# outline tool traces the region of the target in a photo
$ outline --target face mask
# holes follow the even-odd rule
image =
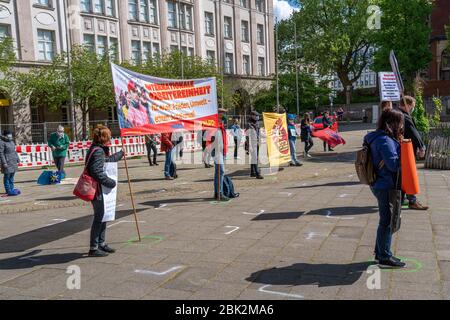
[[[57,134],[59,137],[63,137],[64,133],[65,132],[57,132]]]
[[[13,140],[13,136],[10,134],[9,134],[5,137],[9,140],[12,141]]]

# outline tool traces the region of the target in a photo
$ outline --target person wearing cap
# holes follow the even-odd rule
[[[4,185],[5,191],[8,196],[16,196],[21,194],[20,190],[14,188],[14,176],[18,169],[18,165],[20,161],[16,151],[16,146],[14,142],[12,133],[8,130],[5,130],[0,138],[0,161],[1,171],[4,175]]]
[[[64,132],[64,127],[61,125],[59,125],[56,132],[52,133],[49,139],[48,144],[52,151],[53,158],[58,171],[64,173],[64,166],[68,148],[70,143],[68,136]]]
[[[224,159],[227,153],[227,136],[223,121],[222,122],[223,116],[227,111],[226,109],[220,108],[218,110],[218,128],[214,129],[214,134],[211,138],[210,147],[211,151],[211,155],[214,160],[215,169],[214,174],[214,198],[218,201],[229,201],[230,199],[223,194],[223,189],[224,173],[225,169],[224,164]]]
[[[257,111],[252,111],[250,115],[249,121],[246,127],[246,136],[245,149],[250,156],[251,164],[251,175],[249,176],[259,179],[263,179],[258,165],[259,161],[259,154],[260,140],[261,142],[260,135],[260,127],[259,123],[260,115]]]
[[[288,135],[290,148],[291,156],[291,161],[290,166],[302,166],[302,164],[298,161],[296,153],[296,146],[297,134],[295,126],[295,115],[289,113],[288,118]]]

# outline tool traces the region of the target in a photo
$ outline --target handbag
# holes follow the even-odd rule
[[[87,169],[90,159],[95,150],[101,148],[94,148],[90,154],[87,160],[84,170],[79,179],[73,191],[73,195],[85,201],[93,201],[95,197],[97,190],[98,186],[98,182],[88,174]]]
[[[389,191],[389,201],[391,212],[391,221],[390,225],[391,229],[391,234],[393,234],[399,230],[401,226],[401,221],[402,199],[402,192],[398,185],[400,185],[399,181],[401,181],[400,174],[400,169],[397,173],[395,189]]]

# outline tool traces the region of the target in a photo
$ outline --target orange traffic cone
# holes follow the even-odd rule
[[[416,161],[412,143],[411,140],[404,140],[401,146],[401,158],[402,180],[402,189],[406,194],[411,195],[419,194],[420,192],[419,181],[417,173]]]

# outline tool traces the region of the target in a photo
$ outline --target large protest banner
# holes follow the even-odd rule
[[[122,136],[127,136],[171,132],[178,130],[193,130],[201,127],[218,127],[218,113],[216,87],[216,78],[211,78],[187,80],[179,80],[158,78],[140,74],[118,66],[112,63],[111,66],[115,91],[118,117]]]
[[[379,72],[380,90],[380,97],[381,101],[400,101],[401,97],[401,93],[398,84],[395,73],[393,72]]]
[[[277,166],[291,161],[290,149],[288,137],[288,128],[287,123],[286,114],[269,113],[263,113],[264,124],[266,133],[267,144],[269,160],[270,166]]]

